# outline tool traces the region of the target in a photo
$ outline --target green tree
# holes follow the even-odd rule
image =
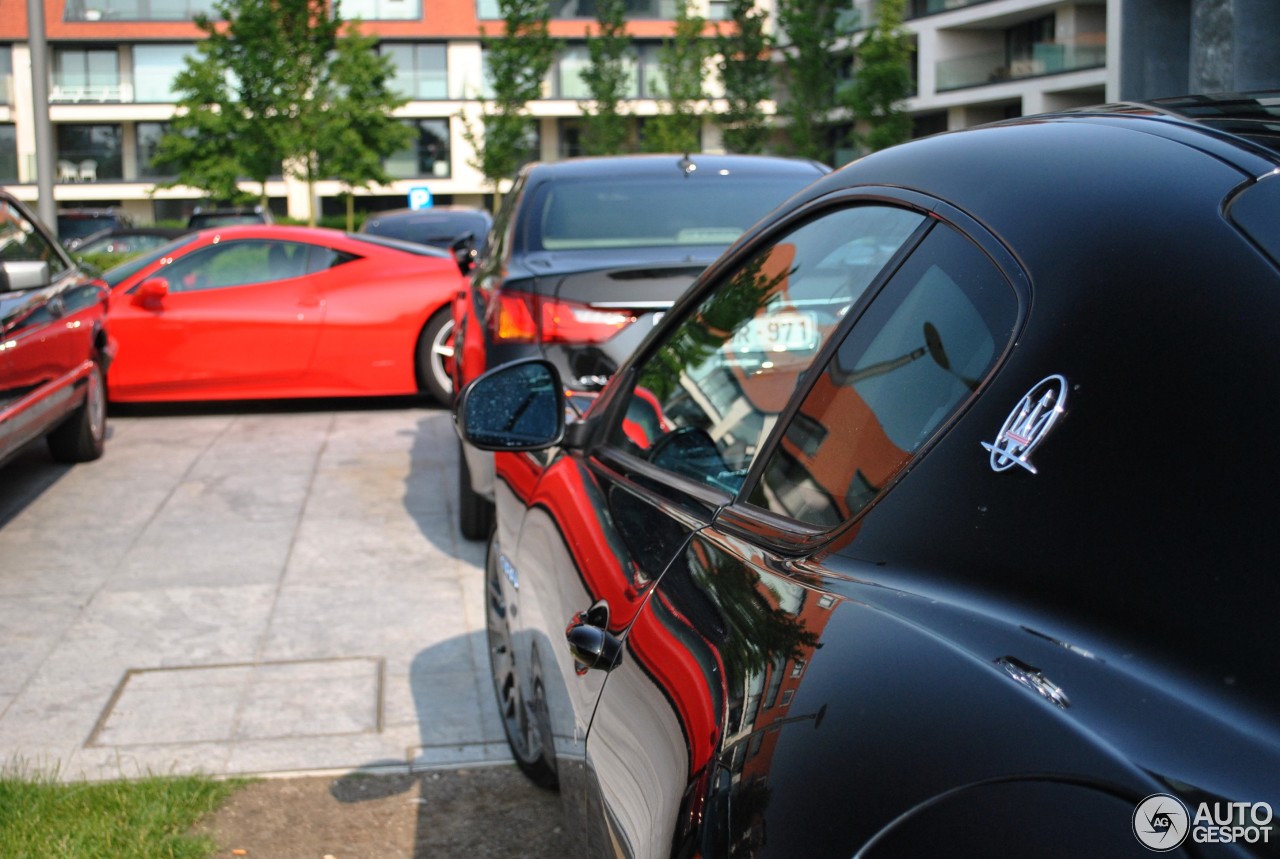
[[[475,128],[467,117],[463,115],[464,137],[476,152],[471,164],[482,173],[493,187],[496,207],[498,186],[502,179],[512,176],[527,153],[531,118],[527,109],[527,103],[541,97],[543,82],[559,50],[559,43],[549,35],[550,3],[546,0],[498,0],[504,24],[504,34],[489,38],[481,28],[482,46],[486,54],[486,74],[492,90],[492,99],[480,95],[482,129]]]
[[[195,22],[205,36],[174,81],[180,100],[168,133],[159,143],[156,163],[173,170],[177,178],[166,186],[185,185],[202,189],[216,200],[241,201],[247,196],[237,185],[244,178],[258,185],[260,202],[265,206],[267,178],[283,172],[313,184],[321,165],[352,187],[380,179],[368,165],[403,145],[404,135],[391,127],[390,113],[400,103],[386,88],[391,68],[373,53],[373,41],[360,36],[357,28],[347,28],[325,0],[219,0],[214,7],[219,20],[200,15]],[[348,150],[339,157],[333,155],[339,139]],[[309,219],[315,221],[314,204]]]
[[[902,103],[911,93],[910,38],[903,24],[905,0],[878,0],[876,24],[859,44],[856,51],[856,64],[852,81],[844,88],[843,99],[865,131],[855,130],[853,143],[867,151],[875,151],[909,140],[912,125],[910,117],[902,108]]]
[[[197,50],[175,78],[174,89],[180,95],[168,132],[157,147],[156,164],[173,171],[177,178],[163,186],[185,185],[202,189],[215,199],[239,202],[250,197],[239,188],[238,181],[244,178],[260,186],[259,199],[265,205],[267,178],[281,172],[284,157],[282,120],[289,116],[287,101],[299,88],[298,78],[313,57],[307,44],[289,45],[290,21],[305,19],[315,0],[222,0],[214,5],[217,19],[198,14],[194,21],[205,37],[197,43]],[[291,63],[295,50],[308,56]],[[326,12],[320,15],[326,27],[330,20]]]
[[[319,86],[324,94],[320,110],[311,115],[314,126],[312,157],[307,160],[306,177],[310,188],[318,178],[331,177],[339,179],[345,188],[347,230],[354,230],[354,189],[392,182],[385,168],[385,160],[412,143],[413,131],[392,114],[408,100],[391,92],[389,84],[395,70],[392,60],[376,53],[376,38],[360,34],[359,21],[347,22],[344,37],[338,39],[328,73]]]
[[[590,63],[583,76],[591,96],[591,102],[583,102],[582,111],[584,117],[582,146],[585,153],[591,155],[615,154],[625,150],[630,128],[630,119],[621,112],[621,102],[626,97],[629,78],[627,62],[631,41],[626,32],[626,0],[598,0],[596,7],[597,33],[587,41]]]
[[[778,23],[785,32],[785,42],[780,45],[783,59],[783,80],[785,92],[779,106],[779,114],[784,118],[787,147],[792,154],[826,163],[832,163],[835,149],[832,137],[833,113],[840,106],[837,97],[840,67],[836,50],[847,4],[834,0],[779,0],[777,9]]]
[[[659,51],[659,64],[662,74],[660,112],[645,125],[645,150],[652,152],[690,153],[701,150],[701,125],[700,104],[705,98],[706,61],[709,55],[708,44],[703,35],[706,19],[691,13],[689,0],[678,0],[673,38],[665,40]]]
[[[756,8],[754,0],[731,0],[729,11],[732,27],[729,33],[718,32],[716,42],[720,58],[718,65],[728,107],[720,120],[725,148],[732,152],[754,154],[764,151],[770,131],[762,105],[773,93],[773,68],[769,58],[771,42],[764,30],[767,13]]]

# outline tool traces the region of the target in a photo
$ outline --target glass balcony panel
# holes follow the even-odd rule
[[[643,19],[674,20],[676,16],[676,0],[626,0],[625,16],[630,19]],[[555,0],[552,4],[552,19],[594,19],[596,15],[596,0]],[[481,18],[490,17],[501,18],[496,0],[478,0],[478,10]]]
[[[420,0],[343,0],[340,9],[342,17],[347,20],[358,18],[365,20],[419,20],[422,16],[422,8]]]
[[[174,77],[185,67],[186,57],[194,55],[196,49],[193,44],[149,45],[137,44],[133,49],[135,100],[141,103],[169,103],[177,101],[177,95],[173,88]]]
[[[1106,41],[1104,33],[1079,34],[1074,39],[1035,43],[1029,55],[1010,58],[1001,50],[941,61],[936,65],[937,91],[945,91],[986,84],[1103,67],[1106,61]]]

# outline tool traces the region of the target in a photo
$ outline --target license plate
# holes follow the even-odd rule
[[[816,320],[813,314],[802,312],[782,312],[752,319],[736,334],[733,343],[733,350],[740,353],[796,352],[813,350],[817,346],[818,335]]]

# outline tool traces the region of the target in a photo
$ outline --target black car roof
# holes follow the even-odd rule
[[[622,175],[637,176],[666,174],[675,171],[685,172],[692,165],[693,170],[729,170],[749,174],[754,173],[775,175],[781,172],[828,172],[829,168],[815,161],[778,156],[692,153],[687,155],[675,154],[639,154],[608,156],[577,157],[554,162],[536,162],[524,169],[537,173],[540,178],[608,177]]]

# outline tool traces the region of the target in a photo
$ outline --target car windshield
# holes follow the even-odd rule
[[[101,216],[57,216],[59,239],[63,241],[73,238],[80,238],[100,231],[106,228],[118,226],[117,218],[107,215]]]
[[[196,236],[192,234],[177,239],[151,251],[131,259],[104,272],[101,278],[112,290],[127,279],[150,265],[159,259],[194,241]]]
[[[445,214],[435,215],[428,214],[419,216],[375,218],[366,221],[362,233],[368,235],[380,235],[398,239],[446,247],[461,236],[469,233],[477,240],[483,239],[487,230],[483,219]]]
[[[573,250],[659,246],[727,246],[777,204],[802,188],[818,175],[796,172],[773,176],[737,176],[728,171],[706,176],[699,173],[687,177],[673,171],[673,175],[578,181],[569,180],[543,185],[535,199],[530,230],[523,238],[529,250]]]
[[[256,224],[263,223],[264,219],[261,215],[253,214],[211,214],[207,215],[192,215],[189,220],[188,226],[193,229],[202,229],[219,226],[226,226],[244,224]]]

